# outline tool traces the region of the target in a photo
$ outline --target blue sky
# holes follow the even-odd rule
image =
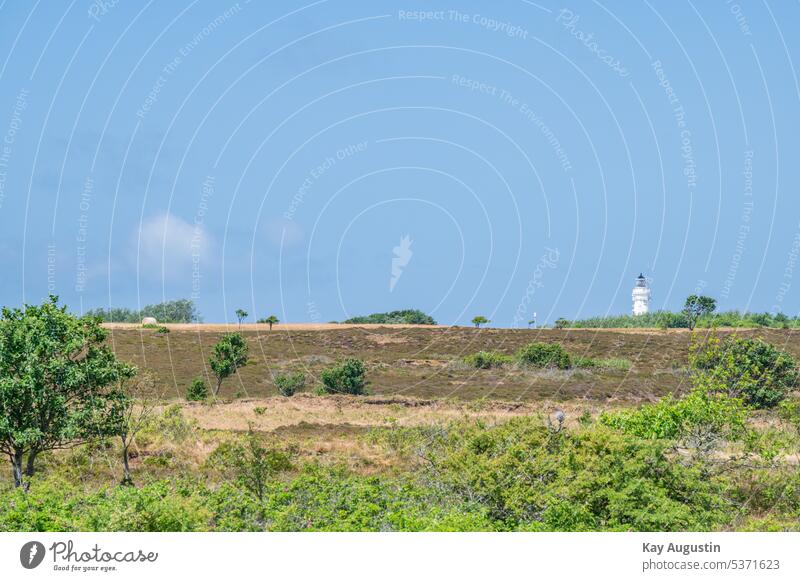
[[[77,311],[100,306],[136,307],[166,299],[194,297],[206,321],[230,321],[239,306],[260,317],[275,313],[284,321],[328,321],[378,311],[419,307],[444,323],[464,323],[481,313],[500,326],[524,325],[535,310],[540,321],[630,312],[630,291],[640,270],[652,279],[654,307],[675,309],[694,291],[718,297],[721,308],[798,314],[800,307],[795,276],[800,248],[798,39],[790,25],[800,17],[798,3],[602,2],[299,2],[6,2],[0,11],[0,304],[37,302],[53,291]]]

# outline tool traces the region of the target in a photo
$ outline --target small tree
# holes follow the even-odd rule
[[[259,321],[261,323],[268,324],[269,326],[269,330],[271,331],[274,324],[275,324],[279,323],[279,319],[274,315],[270,315],[269,317],[264,318]]]
[[[124,408],[121,415],[118,433],[122,445],[123,477],[121,481],[121,485],[133,485],[133,480],[131,474],[129,462],[130,456],[130,449],[139,433],[147,426],[151,419],[155,408],[156,394],[155,381],[149,372],[133,379],[130,383],[120,382],[126,397]]]
[[[684,307],[682,311],[686,318],[689,330],[693,330],[696,326],[698,321],[702,316],[708,315],[715,311],[716,307],[716,300],[706,296],[690,295],[686,300]]]
[[[366,369],[363,361],[353,358],[348,358],[322,371],[320,377],[322,381],[322,392],[332,394],[341,394],[362,395],[366,393],[366,387],[367,383],[365,377]]]
[[[570,321],[564,318],[559,318],[555,321],[554,325],[556,329],[565,329],[569,327],[570,325]]]
[[[246,364],[249,350],[248,345],[244,338],[238,333],[229,333],[224,335],[214,346],[212,355],[208,359],[211,368],[216,378],[217,382],[214,391],[214,396],[218,395],[223,380],[235,373],[238,369]]]
[[[207,398],[209,393],[205,381],[200,377],[192,379],[192,382],[187,390],[186,397],[187,401],[205,401]]]
[[[486,318],[487,317],[481,316],[477,316],[473,318],[471,322],[478,328],[483,324],[487,324],[491,321]]]
[[[105,342],[107,334],[99,318],[87,317],[78,318],[68,313],[65,306],[59,306],[57,297],[52,296],[40,306],[26,305],[21,309],[3,308],[0,318],[0,452],[5,453],[11,461],[15,486],[28,488],[24,478],[34,475],[36,457],[44,451],[74,446],[90,440],[116,435],[126,398],[119,386],[120,381],[134,376],[137,368],[119,361]]]
[[[237,316],[239,328],[241,328],[241,325],[244,319],[246,319],[248,315],[248,312],[242,309],[237,309],[235,312],[236,316]]]

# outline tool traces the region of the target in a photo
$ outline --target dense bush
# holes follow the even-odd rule
[[[735,336],[730,336],[721,341],[715,334],[706,339],[694,341],[690,354],[690,364],[694,371],[694,383],[709,389],[722,392],[729,396],[742,398],[745,404],[757,408],[770,408],[775,406],[798,386],[798,372],[795,362],[791,356],[760,339]]]
[[[344,323],[353,324],[407,324],[430,325],[437,325],[436,321],[430,316],[419,310],[413,309],[407,310],[399,310],[386,313],[374,313],[370,315],[353,317],[344,321]]]
[[[513,357],[494,351],[481,351],[463,357],[463,361],[467,366],[478,369],[489,369],[502,367],[513,362]]]
[[[274,383],[280,395],[287,397],[291,397],[305,386],[306,379],[305,374],[301,372],[289,374],[279,374],[274,377]]]
[[[685,398],[675,399],[670,395],[653,404],[646,404],[637,410],[626,410],[601,414],[601,423],[620,430],[626,434],[647,440],[671,440],[682,447],[708,452],[719,447],[725,443],[743,439],[749,433],[746,425],[747,411],[741,400],[714,393],[702,388],[692,390]]]
[[[336,364],[323,370],[320,375],[322,383],[321,390],[323,393],[334,394],[341,394],[362,395],[366,393],[366,368],[362,360],[351,358],[347,358]]]
[[[0,531],[130,531],[134,532],[187,531],[493,531],[496,527],[479,505],[422,486],[414,482],[356,475],[342,468],[329,468],[310,464],[289,480],[269,479],[264,488],[262,502],[236,481],[212,487],[202,480],[179,479],[153,481],[138,487],[108,486],[91,492],[74,483],[59,481],[40,481],[28,494],[0,489]]]
[[[571,366],[571,358],[569,354],[560,344],[554,343],[533,342],[519,349],[515,355],[515,359],[519,365],[523,366],[539,368],[550,368],[569,369]]]
[[[187,401],[202,401],[206,400],[209,394],[209,391],[205,382],[202,378],[198,377],[193,379],[187,390],[186,397]]]
[[[472,499],[488,511],[488,515],[500,529],[546,531],[634,530],[645,531],[705,530],[725,522],[725,501],[718,493],[719,483],[710,481],[695,467],[671,460],[667,443],[634,438],[599,426],[574,432],[564,430],[556,434],[537,418],[519,418],[491,428],[481,424],[456,426],[433,437],[429,433],[420,439],[426,478],[430,486],[447,490],[458,496]]]

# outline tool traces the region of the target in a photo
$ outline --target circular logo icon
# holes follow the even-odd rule
[[[33,569],[40,565],[45,556],[45,548],[43,544],[37,541],[30,541],[23,545],[20,551],[20,561],[23,567],[27,569]]]

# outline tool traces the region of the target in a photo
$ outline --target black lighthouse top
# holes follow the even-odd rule
[[[644,273],[640,273],[640,274],[636,281],[636,286],[639,287],[646,287],[646,279],[643,274]]]

